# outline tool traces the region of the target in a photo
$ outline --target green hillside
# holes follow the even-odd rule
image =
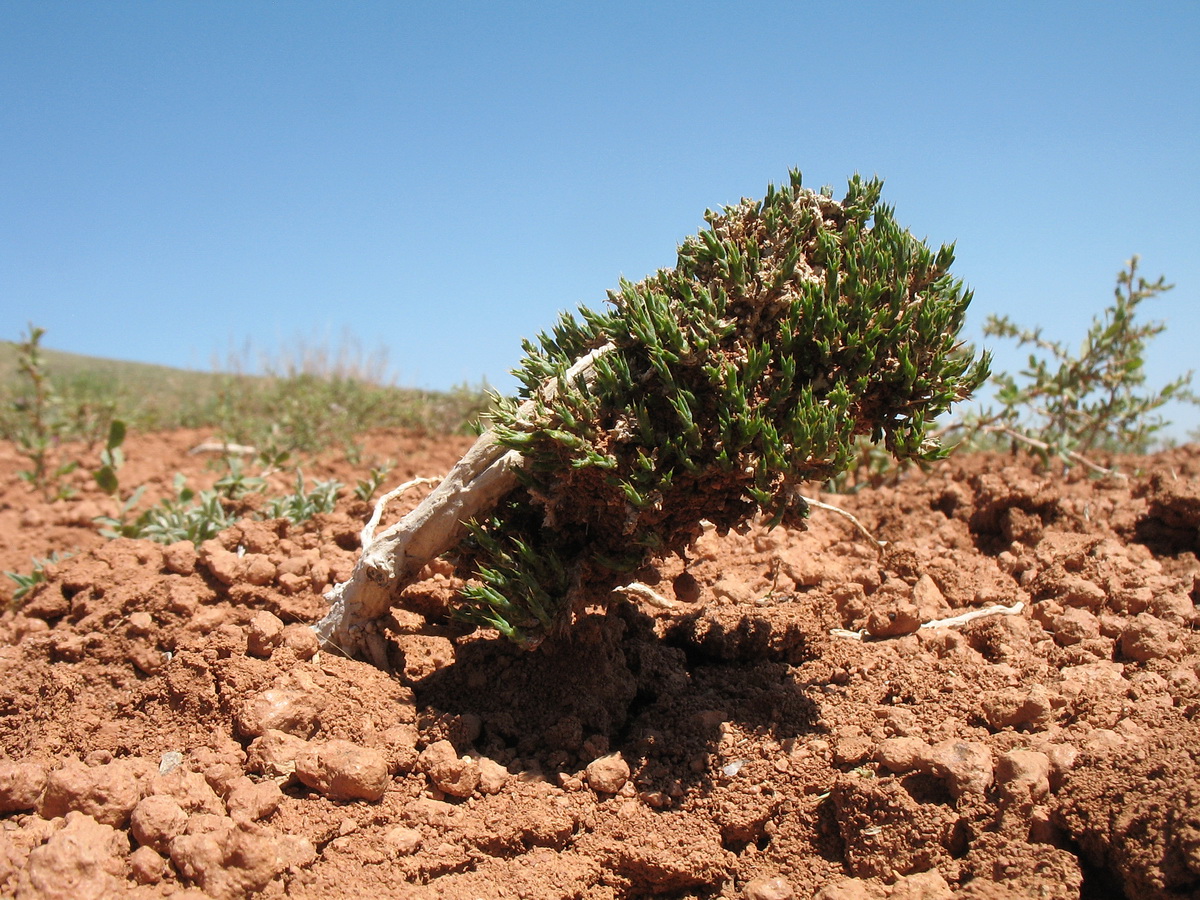
[[[149,430],[182,427],[213,427],[230,439],[290,451],[313,452],[374,427],[403,427],[442,431],[462,429],[486,408],[487,398],[483,388],[461,388],[448,392],[432,392],[375,383],[356,376],[353,368],[333,365],[326,371],[297,371],[291,366],[279,366],[284,374],[249,375],[225,372],[205,372],[81,355],[38,346],[40,366],[52,391],[46,410],[62,439],[100,440],[107,431],[108,422],[119,417],[135,430]],[[14,439],[31,414],[35,396],[30,377],[21,371],[22,344],[4,340],[0,346],[0,437]]]

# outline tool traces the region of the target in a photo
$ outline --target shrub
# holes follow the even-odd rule
[[[553,330],[524,345],[521,400],[501,404],[489,431],[417,513],[367,553],[319,632],[333,643],[355,645],[351,631],[380,606],[381,590],[395,594],[420,558],[413,547],[448,549],[460,511],[478,509],[468,539],[457,548],[461,570],[473,579],[457,612],[468,621],[492,626],[525,646],[568,624],[572,607],[613,587],[654,556],[684,551],[707,519],[722,529],[737,527],[759,511],[773,522],[807,512],[795,489],[804,481],[830,478],[849,464],[857,435],[868,435],[899,458],[933,459],[944,453],[928,432],[934,418],[985,380],[987,360],[974,360],[956,339],[971,296],[950,273],[953,248],[930,249],[900,226],[880,199],[881,183],[853,178],[843,202],[803,189],[797,172],[786,186],[769,188],[766,197],[706,214],[708,227],[679,246],[677,265],[609,294],[611,309],[563,315]],[[484,464],[515,475],[511,489],[503,476],[476,478]],[[463,499],[460,484],[487,500]],[[429,529],[446,530],[437,540],[426,538]],[[492,446],[511,455],[495,461]]]

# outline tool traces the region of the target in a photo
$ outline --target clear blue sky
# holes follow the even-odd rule
[[[933,244],[958,241],[956,272],[976,290],[967,336],[977,338],[986,313],[1003,312],[1073,344],[1111,297],[1115,273],[1136,252],[1147,275],[1165,274],[1178,288],[1148,310],[1171,327],[1152,349],[1150,372],[1159,381],[1196,365],[1199,324],[1200,4],[1189,2],[635,3],[159,2],[0,0],[0,339],[18,339],[29,320],[47,329],[46,345],[75,352],[205,369],[249,338],[260,351],[333,344],[352,333],[367,350],[385,349],[399,383],[437,388],[483,381],[508,391],[522,338],[552,324],[558,310],[602,302],[606,289],[673,263],[676,244],[700,226],[704,209],[755,196],[797,166],[810,187],[832,184],[839,197],[851,173],[879,174],[900,221]],[[1200,420],[1193,410],[1174,411],[1187,428]]]

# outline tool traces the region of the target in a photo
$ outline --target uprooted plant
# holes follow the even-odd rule
[[[451,550],[468,583],[456,610],[461,619],[495,628],[526,647],[569,625],[572,610],[607,595],[651,559],[686,550],[706,519],[722,530],[737,528],[759,513],[772,523],[808,512],[796,489],[804,481],[828,479],[849,464],[857,435],[868,435],[898,458],[934,459],[944,453],[928,432],[935,417],[986,379],[987,359],[976,359],[957,339],[971,295],[950,272],[952,246],[934,251],[895,223],[892,209],[880,202],[881,182],[852,178],[843,201],[805,189],[796,171],[787,186],[769,188],[765,198],[706,213],[708,227],[679,246],[676,266],[609,293],[610,309],[564,314],[551,332],[525,343],[520,401],[502,402],[489,428],[423,503],[366,546],[350,580],[331,591],[332,609],[316,630],[328,645],[381,660],[383,644],[377,622],[429,560]]]

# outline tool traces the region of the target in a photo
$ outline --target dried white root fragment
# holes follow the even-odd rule
[[[631,583],[614,588],[612,593],[619,593],[631,597],[644,600],[654,607],[661,609],[673,609],[678,605],[672,600],[660,594],[644,583],[638,582]]]
[[[1011,606],[998,605],[969,611],[960,615],[934,620],[920,624],[919,629],[929,629],[960,626],[976,619],[998,615],[1018,615],[1024,610],[1024,601],[1019,601]],[[863,640],[866,634],[865,630],[857,631],[837,628],[829,630],[832,636],[858,640]]]

